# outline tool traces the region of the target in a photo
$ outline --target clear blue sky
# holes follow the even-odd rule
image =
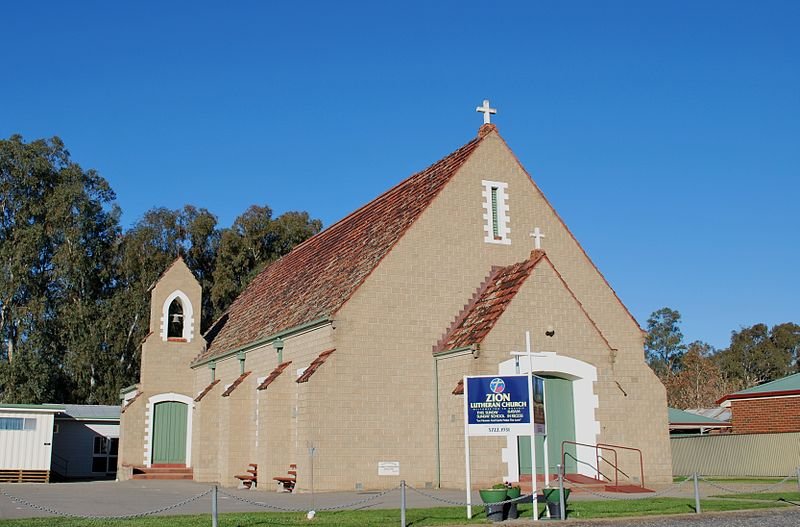
[[[682,312],[686,337],[725,347],[731,330],[756,323],[800,322],[798,271],[800,161],[800,2],[670,1],[405,2],[16,2],[4,4],[0,48],[0,138],[19,132],[28,140],[59,135],[81,166],[97,169],[116,190],[128,226],[154,205],[176,208],[188,203],[210,209],[225,227],[250,204],[268,204],[277,212],[305,209],[328,225],[473,137],[482,119],[473,109],[486,97],[500,110],[494,123],[642,326],[651,312],[666,305]]]

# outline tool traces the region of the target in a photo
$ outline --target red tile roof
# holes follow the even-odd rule
[[[412,176],[330,227],[309,239],[263,270],[247,287],[218,321],[214,323],[205,336],[209,343],[206,350],[195,359],[196,364],[268,337],[281,331],[335,314],[346,302],[469,157],[483,139],[481,135],[424,170]],[[493,130],[487,129],[484,136]]]
[[[545,256],[541,250],[534,250],[528,260],[503,267],[494,267],[487,278],[444,336],[434,348],[434,352],[438,352],[480,344],[496,323],[539,261]]]
[[[264,390],[293,362],[291,361],[280,363],[269,375],[257,388],[257,390]]]
[[[335,350],[336,349],[331,349],[323,352],[315,359],[311,363],[305,370],[301,376],[295,381],[298,383],[302,383],[307,382],[310,378]]]
[[[433,349],[434,353],[468,347],[474,344],[480,344],[492,329],[532,271],[542,261],[546,261],[566,291],[573,299],[610,352],[614,351],[609,342],[552,262],[543,250],[533,250],[528,260],[503,267],[493,267],[490,273],[444,335]]]
[[[452,392],[453,395],[463,395],[464,393],[464,383],[463,379],[460,379],[455,387]]]
[[[250,371],[242,373],[221,395],[223,397],[227,397],[244,381],[246,377],[252,373]]]

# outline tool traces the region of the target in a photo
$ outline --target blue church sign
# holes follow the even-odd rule
[[[544,398],[542,378],[533,376],[533,411],[531,411],[528,387],[528,377],[524,375],[514,375],[510,376],[486,376],[466,377],[465,390],[466,415],[468,434],[480,436],[503,435],[531,435],[531,417],[533,414],[537,433],[544,433]]]

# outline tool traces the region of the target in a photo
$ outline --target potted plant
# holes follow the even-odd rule
[[[504,509],[504,519],[517,519],[519,516],[517,508],[517,500],[521,495],[521,490],[520,486],[509,483],[507,485],[507,500],[513,500],[505,504]]]
[[[558,488],[545,488],[543,491],[543,495],[547,505],[550,517],[553,518],[560,518],[560,494]],[[566,514],[566,505],[570,492],[569,488],[563,488],[565,512]]]
[[[492,488],[479,490],[480,497],[486,505],[486,515],[488,520],[495,522],[503,520],[504,506],[503,502],[507,500],[508,487],[504,484],[495,484]]]

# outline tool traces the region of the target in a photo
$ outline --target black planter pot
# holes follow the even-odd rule
[[[507,497],[508,500],[515,500],[505,504],[504,509],[504,519],[518,519],[519,515],[517,507],[517,501],[521,494],[520,487],[513,487],[508,490]]]
[[[499,522],[504,520],[504,504],[487,504],[486,509],[486,516],[489,521],[494,522]]]
[[[548,510],[551,518],[555,518],[560,519],[560,502],[547,502]]]

